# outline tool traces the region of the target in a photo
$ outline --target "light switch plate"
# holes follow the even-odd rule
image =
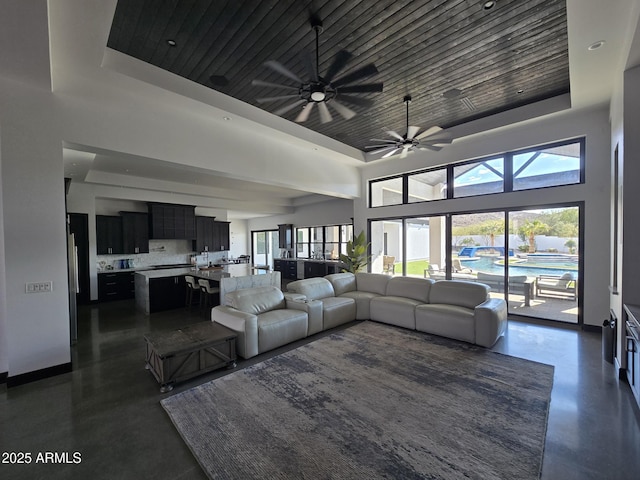
[[[48,281],[44,282],[30,282],[26,283],[26,293],[40,293],[51,292],[53,289],[53,281]]]

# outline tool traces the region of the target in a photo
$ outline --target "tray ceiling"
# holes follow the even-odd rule
[[[289,100],[258,104],[257,98],[286,94],[291,92],[251,85],[253,79],[294,86],[295,82],[265,66],[265,61],[276,60],[302,79],[309,77],[302,58],[305,52],[315,53],[315,34],[308,20],[314,14],[324,22],[319,39],[319,71],[322,76],[340,50],[350,51],[354,56],[341,73],[346,74],[373,62],[380,73],[356,83],[384,82],[384,92],[356,95],[373,100],[372,107],[347,105],[358,114],[346,121],[332,109],[333,121],[322,124],[316,111],[301,125],[361,150],[375,138],[385,138],[385,129],[406,133],[406,114],[403,97],[411,94],[410,124],[426,128],[435,124],[445,128],[569,92],[569,67],[565,0],[497,0],[493,8],[485,9],[486,0],[378,0],[374,1],[340,0],[301,1],[297,0],[169,0],[161,2],[149,0],[118,0],[107,46],[272,113],[293,101]],[[300,110],[299,106],[282,115],[293,122]]]

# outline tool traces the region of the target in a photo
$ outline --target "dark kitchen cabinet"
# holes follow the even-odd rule
[[[200,252],[214,251],[214,217],[195,216],[196,228],[196,239],[194,242],[194,247],[195,251]]]
[[[195,206],[154,203],[148,204],[149,214],[149,238],[154,239],[185,239],[196,240]]]
[[[294,260],[278,259],[274,259],[274,271],[281,271],[281,278],[291,280],[297,280],[297,271],[298,261]]]
[[[214,229],[213,233],[214,249],[216,251],[226,251],[230,250],[230,226],[229,222],[214,221]]]
[[[625,316],[625,344],[626,366],[626,377],[637,403],[640,405],[640,306],[624,304]]]
[[[292,224],[278,224],[279,238],[279,248],[284,249],[292,249],[294,245],[293,244],[293,232],[294,228]]]
[[[304,278],[321,277],[326,276],[326,267],[324,263],[320,262],[304,262]]]
[[[186,290],[184,276],[170,276],[172,277],[149,278],[149,301],[150,313],[173,309],[180,308],[185,306],[185,294]]]
[[[196,239],[194,242],[194,247],[197,252],[208,252],[227,251],[230,249],[230,235],[229,222],[215,221],[213,217],[200,217],[199,215],[196,219]]]
[[[118,216],[112,216],[96,215],[96,236],[97,254],[120,254],[124,253],[123,248],[123,231],[122,218]]]
[[[149,242],[148,219],[148,215],[144,213],[132,212],[120,212],[122,218],[123,240],[123,253],[130,254],[149,253]]]
[[[135,297],[135,293],[134,272],[109,272],[98,274],[98,298],[99,302],[130,299]]]

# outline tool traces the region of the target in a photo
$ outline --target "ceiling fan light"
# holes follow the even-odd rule
[[[316,102],[321,102],[325,100],[326,96],[325,92],[321,91],[313,91],[310,96],[311,100],[315,101]]]

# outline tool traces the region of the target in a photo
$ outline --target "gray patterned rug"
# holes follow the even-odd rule
[[[208,476],[213,479],[468,479],[537,479],[540,475],[554,367],[496,353],[467,344],[371,322],[364,322],[263,362],[164,399],[161,403]]]

